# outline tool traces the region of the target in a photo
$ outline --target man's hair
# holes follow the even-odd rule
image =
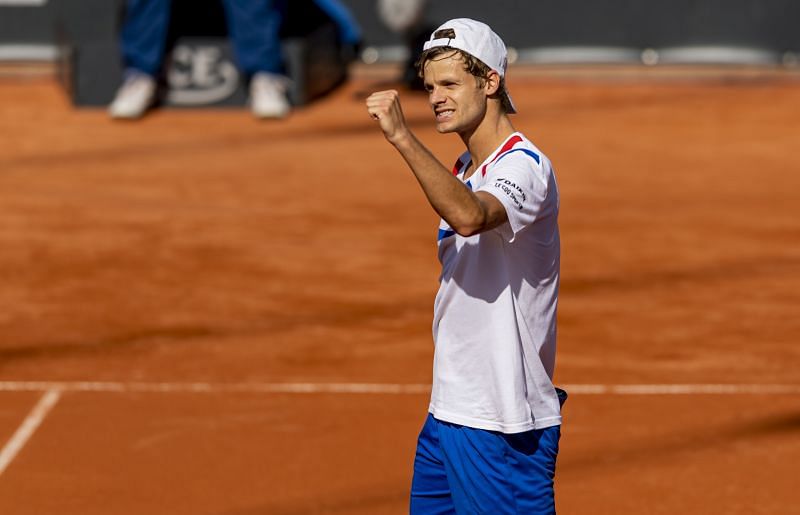
[[[418,76],[423,79],[424,73],[424,67],[427,62],[442,59],[451,55],[455,54],[459,55],[464,65],[465,71],[477,78],[480,87],[484,86],[491,70],[491,68],[477,58],[466,52],[460,49],[446,46],[437,46],[424,51],[420,56],[415,65],[417,69]],[[504,113],[508,113],[512,111],[512,107],[509,96],[506,89],[505,78],[501,76],[499,86],[494,98],[498,98],[501,102],[501,108]]]

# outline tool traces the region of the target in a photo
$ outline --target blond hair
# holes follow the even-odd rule
[[[437,46],[424,51],[420,56],[415,65],[417,69],[418,76],[423,79],[424,73],[424,67],[429,61],[442,59],[451,55],[456,54],[460,56],[464,64],[465,71],[477,78],[480,87],[484,86],[491,70],[491,68],[474,56],[460,49],[446,46]],[[513,109],[505,84],[505,78],[501,76],[499,86],[497,92],[491,97],[500,99],[502,113],[510,113]]]

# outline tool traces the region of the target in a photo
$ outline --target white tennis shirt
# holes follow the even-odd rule
[[[469,237],[458,236],[443,219],[440,224],[438,245],[442,271],[434,309],[433,332],[435,347],[432,394],[429,411],[439,420],[476,428],[514,433],[561,424],[559,402],[552,382],[556,345],[556,317],[560,261],[560,244],[557,220],[559,208],[558,188],[550,161],[521,133],[513,133],[464,183],[473,191],[484,191],[494,195],[505,207],[509,221],[494,229]],[[466,152],[456,164],[452,173],[461,179],[471,158]]]

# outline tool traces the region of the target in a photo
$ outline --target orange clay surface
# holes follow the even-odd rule
[[[85,515],[404,514],[416,436],[425,416],[432,355],[430,327],[438,270],[434,249],[437,220],[408,170],[364,111],[362,93],[374,88],[375,79],[360,76],[328,97],[277,122],[256,122],[246,110],[160,110],[135,123],[111,123],[102,110],[75,110],[55,82],[47,78],[0,80],[0,447],[6,446],[47,390],[62,390],[58,400],[0,475],[0,514]],[[560,186],[563,257],[556,382],[574,390],[565,408],[556,486],[561,514],[799,514],[800,403],[800,79],[782,74],[563,74],[513,73],[509,85],[520,113],[512,121],[554,161]],[[403,92],[405,114],[419,136],[449,168],[462,147],[456,136],[435,134],[424,95]],[[594,386],[735,384],[728,392],[632,394]],[[390,385],[369,393],[354,391],[361,384]],[[75,386],[86,381],[107,383],[93,388]],[[60,385],[31,385],[28,381],[59,381]]]

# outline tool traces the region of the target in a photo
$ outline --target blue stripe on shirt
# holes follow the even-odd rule
[[[513,152],[521,151],[533,158],[539,165],[541,161],[540,156],[536,153],[531,150],[523,148],[519,148],[510,150],[499,157],[495,162],[495,164],[505,157]]]

